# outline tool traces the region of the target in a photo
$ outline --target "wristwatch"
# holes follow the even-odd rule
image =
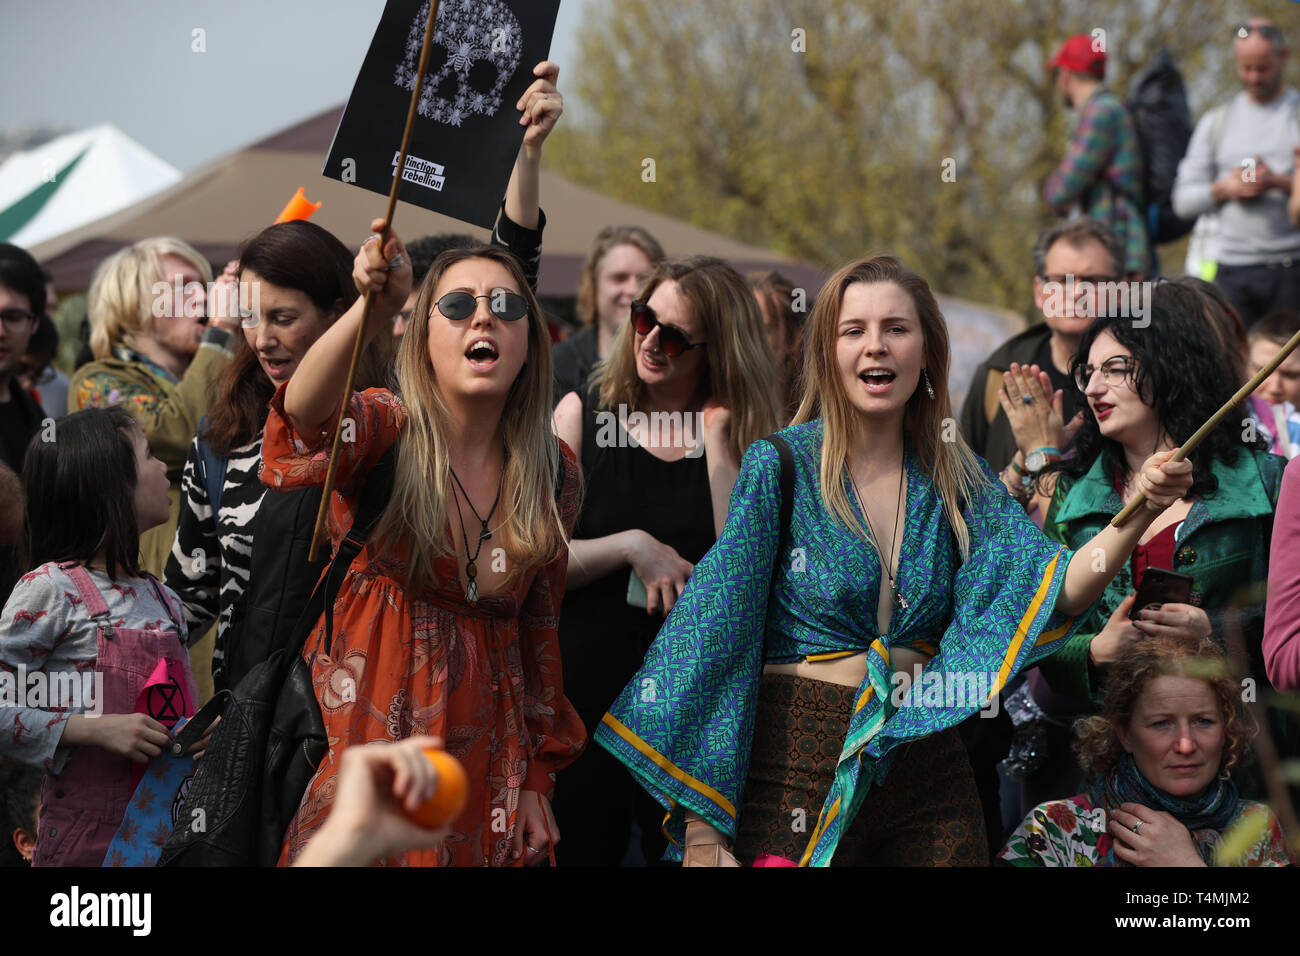
[[[1059,448],[1044,446],[1031,451],[1026,457],[1026,470],[1031,475],[1037,475],[1050,463],[1060,458]]]

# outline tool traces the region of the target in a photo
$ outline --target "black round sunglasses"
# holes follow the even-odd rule
[[[476,312],[478,299],[488,299],[491,313],[504,321],[512,322],[517,321],[528,314],[528,306],[526,300],[520,295],[504,290],[497,290],[490,294],[476,296],[464,291],[455,291],[447,293],[436,301],[435,305],[446,318],[455,321],[467,319]]]

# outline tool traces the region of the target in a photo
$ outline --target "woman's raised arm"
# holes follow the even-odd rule
[[[395,233],[391,233],[382,255],[376,235],[366,241],[355,258],[353,277],[361,296],[311,347],[295,371],[286,389],[284,407],[296,431],[303,435],[314,435],[326,429],[337,412],[367,294],[373,289],[375,294],[366,334],[366,341],[385,328],[391,328],[392,318],[404,305],[412,284],[412,270],[403,244]],[[370,228],[375,234],[382,230],[383,220],[375,219]]]
[[[1167,451],[1148,457],[1138,478],[1138,487],[1148,501],[1119,529],[1110,524],[1075,552],[1068,567],[1065,580],[1058,594],[1056,606],[1059,611],[1075,617],[1091,606],[1129,558],[1144,532],[1159,513],[1185,496],[1190,489],[1193,479],[1191,461],[1174,462],[1169,461],[1175,451]]]

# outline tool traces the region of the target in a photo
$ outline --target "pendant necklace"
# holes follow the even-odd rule
[[[900,479],[894,529],[888,560],[881,551],[878,539],[871,524],[868,510],[865,505],[865,500],[857,486],[850,466],[848,470],[851,483],[856,494],[864,517],[867,521],[869,534],[881,560],[882,569],[886,575],[894,600],[902,609],[907,610],[910,606],[906,599],[899,593],[894,573],[889,564],[896,561],[894,548],[898,533],[899,515],[901,511],[902,492],[905,475],[905,464],[900,470]]]
[[[479,515],[453,468],[449,468],[456,486],[453,496],[460,522],[467,563],[465,570],[467,579],[465,598],[470,605],[476,605],[478,598],[478,590],[476,581],[477,567],[476,563],[484,541],[490,538],[489,523],[499,503],[504,477],[505,463],[504,460],[495,498],[486,519]],[[471,511],[479,521],[481,526],[476,548],[472,556],[459,501],[459,496],[463,496]]]

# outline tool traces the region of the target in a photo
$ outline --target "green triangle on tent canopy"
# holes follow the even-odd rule
[[[42,184],[0,212],[0,237],[6,240],[15,235],[35,217],[56,192],[90,149],[89,144],[66,165],[56,172],[53,180]]]

